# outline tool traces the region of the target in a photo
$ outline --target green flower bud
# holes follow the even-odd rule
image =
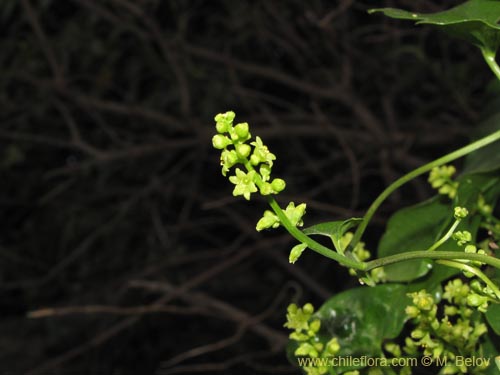
[[[407,306],[405,309],[405,311],[406,315],[410,318],[415,318],[419,316],[420,315],[420,311],[417,307],[413,306]]]
[[[237,136],[239,139],[244,141],[250,138],[249,127],[248,123],[238,123],[234,128],[234,132]]]
[[[484,323],[480,323],[475,326],[473,332],[473,336],[478,338],[489,331],[487,327]]]
[[[235,147],[236,150],[238,154],[245,158],[246,158],[250,155],[251,149],[252,148],[248,145],[243,143],[244,144],[237,144]]]
[[[294,331],[296,332],[292,332],[289,336],[290,339],[297,341],[305,341],[309,339],[309,337],[307,334],[298,332]]]
[[[227,137],[221,134],[216,134],[218,135],[213,136],[212,141],[213,147],[217,149],[225,149],[228,145],[232,144],[232,141]]]
[[[402,354],[400,346],[398,344],[391,342],[389,342],[384,345],[384,349],[395,357],[401,357],[401,353]]]
[[[303,307],[304,314],[305,313],[309,315],[312,315],[314,312],[314,308],[312,304],[310,303],[306,303]]]
[[[260,174],[262,179],[264,182],[269,181],[271,172],[271,167],[267,164],[262,164],[259,169]]]
[[[334,355],[339,352],[340,348],[340,346],[337,338],[332,338],[331,341],[330,339],[326,345],[326,349],[329,355]]]
[[[472,245],[468,245],[466,246],[464,251],[467,253],[476,253],[477,251],[477,250],[476,246]]]
[[[310,323],[310,330],[316,333],[320,330],[321,325],[321,321],[318,319],[317,319]]]
[[[285,180],[278,178],[273,179],[273,180],[271,184],[272,185],[272,189],[276,192],[274,193],[278,193],[284,190],[286,186]]]
[[[456,220],[464,219],[468,214],[469,213],[467,209],[463,207],[455,207],[454,210],[454,216]]]
[[[260,190],[261,195],[269,195],[274,193],[274,191],[271,184],[267,182],[265,182],[261,185]]]
[[[288,313],[295,314],[298,310],[298,306],[294,303],[293,303],[288,306],[287,311]]]
[[[315,349],[319,352],[323,351],[324,346],[323,343],[319,342],[318,342],[313,345]],[[310,336],[314,337],[315,336],[314,331],[313,334]]]
[[[411,332],[411,337],[415,339],[420,339],[424,337],[426,333],[420,329],[417,329]]]
[[[445,315],[449,316],[453,316],[457,314],[458,312],[458,310],[456,306],[445,305],[444,310]]]
[[[487,297],[472,293],[467,296],[467,304],[470,306],[477,307],[482,305],[488,302],[488,298]]]
[[[293,247],[290,253],[289,258],[289,262],[293,264],[294,263],[296,262],[303,252],[307,247],[307,244],[303,243],[302,243]],[[305,310],[305,305],[304,308]]]
[[[256,154],[252,154],[250,158],[250,162],[253,166],[257,166],[260,162],[260,159]]]

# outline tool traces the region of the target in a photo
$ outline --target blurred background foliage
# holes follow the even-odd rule
[[[362,0],[316,1],[218,0],[3,0],[0,4],[0,173],[1,179],[0,294],[0,372],[7,374],[163,374],[186,373],[255,374],[298,373],[285,360],[286,331],[282,328],[286,307],[291,301],[318,303],[355,283],[344,270],[314,254],[305,254],[297,265],[289,266],[286,256],[294,241],[282,232],[258,234],[253,230],[266,205],[257,198],[252,205],[230,196],[232,187],[220,174],[217,151],[210,149],[214,114],[234,109],[238,121],[247,121],[278,156],[275,173],[289,182],[281,200],[308,203],[307,224],[361,215],[373,198],[396,177],[467,142],[482,107],[485,86],[492,77],[474,48],[429,29],[366,14],[369,7],[395,6],[428,13],[451,6],[459,1]],[[424,178],[403,189],[385,204],[367,235],[368,248],[373,248],[390,212],[431,195]]]

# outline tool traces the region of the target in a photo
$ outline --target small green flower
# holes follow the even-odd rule
[[[287,311],[287,322],[283,325],[287,328],[292,329],[299,332],[309,330],[309,321],[311,317],[314,312],[314,307],[309,303],[300,308],[295,304],[292,303],[288,306]]]
[[[263,217],[257,222],[256,229],[257,231],[261,231],[265,229],[271,228],[275,228],[279,227],[280,223],[280,221],[277,215],[275,215],[272,211],[268,210],[267,209],[264,213]]]
[[[289,258],[289,262],[292,263],[292,264],[296,262],[306,248],[307,248],[307,244],[303,243],[302,243],[293,247],[290,253]]]
[[[467,216],[469,212],[468,212],[467,208],[461,207],[455,207],[454,210],[454,218],[457,220],[463,219]]]
[[[243,195],[246,200],[249,200],[251,193],[257,192],[257,188],[255,184],[254,179],[256,174],[253,170],[247,173],[244,172],[238,168],[236,168],[235,174],[237,175],[229,177],[230,182],[236,185],[233,191],[233,196]]]
[[[295,206],[294,202],[290,202],[285,210],[285,214],[292,224],[292,225],[297,226],[302,226],[303,224],[302,217],[305,213],[306,208],[306,204],[304,203],[303,203],[297,206]]]
[[[456,240],[458,245],[458,246],[462,246],[468,243],[472,240],[472,236],[470,232],[468,231],[456,231],[452,236],[452,238]]]
[[[250,159],[251,164],[255,166],[261,163],[267,163],[271,168],[275,159],[276,161],[276,156],[269,151],[267,147],[263,143],[260,137],[257,136],[255,141],[250,143],[255,147],[253,153]]]
[[[451,177],[455,174],[456,170],[454,166],[442,166],[440,167],[436,167],[432,169],[429,175],[428,181],[431,183],[432,187],[438,189],[438,192],[443,195],[447,195],[452,200],[456,195],[458,187],[458,182],[452,181]]]
[[[464,284],[461,279],[455,279],[447,283],[445,287],[445,293],[443,293],[443,298],[458,305],[463,304],[466,300],[467,296],[470,292],[470,288],[468,284]]]
[[[233,111],[229,111],[225,113],[220,113],[215,116],[216,126],[218,133],[225,133],[230,131],[232,126],[233,121],[235,117],[235,113]]]
[[[239,158],[235,150],[228,150],[226,149],[222,151],[221,156],[222,173],[224,177],[230,169],[232,167],[239,162]]]
[[[434,307],[435,303],[433,297],[428,293],[424,290],[414,293],[410,293],[413,298],[413,303],[419,310],[428,311],[432,309]]]

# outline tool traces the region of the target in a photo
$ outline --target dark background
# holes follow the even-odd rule
[[[267,204],[256,196],[250,203],[231,196],[232,186],[220,173],[219,153],[211,148],[215,113],[235,110],[238,122],[249,121],[254,135],[260,135],[278,157],[273,173],[286,179],[288,186],[278,199],[283,205],[290,201],[308,203],[306,225],[360,215],[381,190],[400,175],[465,143],[479,117],[486,85],[492,77],[476,49],[432,30],[366,13],[369,7],[396,6],[426,13],[446,8],[458,1],[368,0],[361,1],[245,0],[1,0],[0,5],[0,304],[0,374],[280,374],[297,374],[283,355],[288,332],[282,327],[289,302],[321,304],[326,298],[357,283],[345,270],[314,253],[307,253],[293,266],[288,264],[288,252],[295,241],[281,230],[257,234],[254,229]],[[409,184],[385,203],[367,232],[367,247],[373,249],[391,212],[432,195],[424,177]]]

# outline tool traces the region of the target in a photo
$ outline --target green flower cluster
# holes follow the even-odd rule
[[[326,343],[321,342],[318,333],[321,327],[321,322],[318,318],[313,318],[314,308],[309,302],[300,308],[295,304],[289,304],[287,311],[287,321],[284,326],[294,331],[289,335],[290,339],[296,341],[298,346],[294,352],[294,356],[316,358],[324,358],[331,357],[338,353],[340,348],[337,338],[333,338]],[[328,372],[329,368],[325,366],[306,366],[301,368],[309,375],[322,375]]]
[[[221,156],[222,173],[225,177],[233,166],[240,164],[244,166],[247,171],[247,173],[237,167],[234,175],[228,178],[235,186],[233,193],[234,196],[242,195],[245,199],[249,200],[252,193],[259,191],[262,195],[276,194],[284,190],[286,185],[284,180],[278,178],[270,180],[271,169],[276,156],[270,152],[259,137],[256,137],[255,141],[248,143],[251,138],[248,123],[240,123],[233,126],[233,121],[235,117],[235,113],[231,111],[225,113],[221,113],[215,116],[217,134],[212,139],[213,147],[222,151]]]
[[[452,176],[457,172],[454,166],[445,166],[437,167],[433,168],[429,174],[428,181],[434,189],[438,189],[439,194],[446,195],[452,200],[456,195],[458,187],[458,182],[452,180]]]
[[[240,195],[249,200],[252,193],[259,192],[263,197],[279,193],[285,189],[286,185],[285,181],[279,178],[271,179],[271,170],[276,157],[263,142],[261,138],[257,136],[254,141],[249,143],[251,136],[248,123],[241,123],[233,125],[236,113],[229,111],[215,116],[217,134],[212,139],[213,147],[222,151],[221,156],[222,173],[225,177],[232,167],[239,164],[245,167],[246,172],[239,168],[235,168],[235,174],[229,177],[229,181],[235,185],[233,192],[234,197]],[[293,227],[304,225],[302,218],[306,210],[306,204],[302,203],[296,206],[294,202],[290,202],[285,210],[277,209],[273,212],[269,210],[265,211],[263,217],[257,222],[256,230],[261,231],[266,229],[279,227],[282,223],[276,212],[281,211]],[[302,243],[295,246],[290,253],[290,262],[294,263],[306,248],[306,244]]]
[[[480,353],[480,339],[487,331],[487,327],[482,321],[474,307],[479,307],[474,299],[481,296],[476,295],[470,286],[459,279],[454,279],[445,286],[445,292],[442,297],[446,302],[442,312],[438,309],[437,302],[432,295],[423,290],[408,294],[412,299],[412,305],[408,306],[405,311],[408,318],[417,325],[411,332],[410,337],[406,338],[403,350],[410,356],[416,356],[420,354],[437,359],[447,358],[447,365],[439,374],[480,373],[484,368],[480,367],[470,368],[455,365],[454,361],[457,355],[471,357]]]

